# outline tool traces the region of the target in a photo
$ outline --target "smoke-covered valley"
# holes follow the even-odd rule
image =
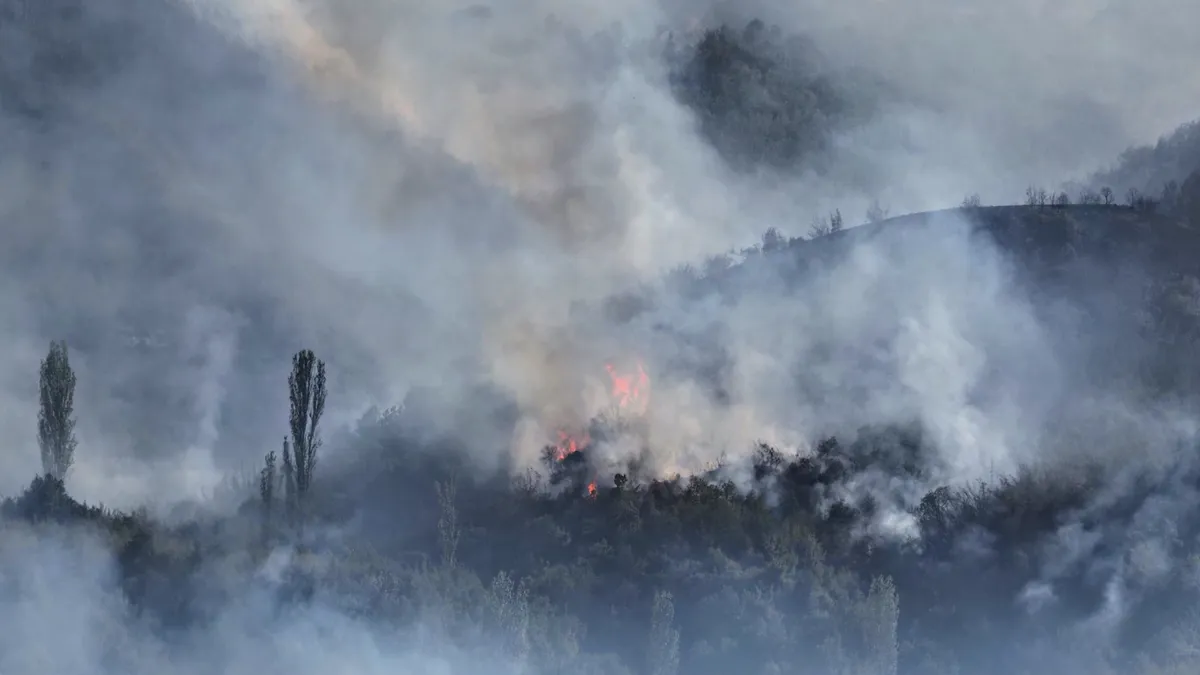
[[[490,4],[404,0],[144,0],[97,3],[0,1],[0,276],[6,350],[0,365],[1,495],[8,495],[0,542],[0,672],[633,672],[992,673],[1186,668],[1196,588],[1196,414],[1200,157],[1185,127],[1153,148],[1131,149],[1196,116],[1195,46],[1179,30],[1200,12],[1183,2],[990,6],[964,4],[631,2]],[[38,365],[51,339],[69,345],[79,450],[61,483],[46,466]],[[304,434],[289,429],[289,355],[310,348],[328,367],[328,394],[311,491],[275,462],[304,460]]]

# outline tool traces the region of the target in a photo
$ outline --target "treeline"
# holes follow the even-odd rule
[[[1122,194],[1130,189],[1144,194],[1156,195],[1166,191],[1167,186],[1173,182],[1182,187],[1190,180],[1200,180],[1196,173],[1200,171],[1200,120],[1184,124],[1151,145],[1132,147],[1123,152],[1111,168],[1098,172],[1090,177],[1087,182],[1091,186],[1112,185]]]
[[[351,439],[355,465],[319,469],[320,424],[326,401],[324,364],[308,349],[294,355],[288,382],[290,421],[280,455],[267,453],[258,488],[232,522],[166,526],[143,515],[116,513],[76,503],[63,488],[75,454],[73,393],[75,382],[65,345],[55,343],[42,363],[38,428],[44,470],[25,493],[2,504],[5,519],[89,523],[108,534],[128,601],[165,628],[202,630],[214,612],[206,581],[214,559],[248,555],[260,565],[274,549],[295,550],[276,595],[282,604],[332,603],[341,611],[402,630],[437,620],[437,635],[460,648],[491,654],[499,672],[562,673],[845,673],[1196,672],[1195,565],[1200,559],[1200,520],[1192,509],[1164,507],[1163,500],[1200,484],[1195,466],[1183,454],[1169,470],[1132,477],[1117,499],[1100,469],[1057,474],[1029,472],[970,487],[939,487],[914,500],[903,494],[928,481],[921,459],[930,451],[920,427],[865,427],[848,439],[826,438],[810,454],[792,455],[761,444],[750,465],[750,484],[733,484],[719,466],[706,475],[668,479],[642,474],[637,466],[598,479],[586,449],[560,458],[548,448],[541,470],[513,479],[473,475],[468,456],[411,433],[410,408],[391,410],[360,426]],[[1084,559],[1056,547],[1066,527],[1092,543]],[[1099,650],[1087,627],[1112,610],[1121,612]],[[1145,537],[1142,532],[1148,514],[1170,519],[1170,537]],[[595,439],[637,428],[599,419],[590,431]],[[347,497],[355,502],[353,524],[335,505]],[[1120,608],[1110,606],[1114,582],[1123,588]],[[257,584],[253,566],[243,568],[244,584]],[[1151,552],[1156,562],[1152,572],[1142,571]]]
[[[1172,215],[1183,219],[1200,221],[1200,168],[1185,179],[1182,184],[1173,179],[1167,181],[1157,195],[1150,195],[1135,187],[1128,188],[1124,194],[1123,201],[1119,202],[1113,188],[1105,186],[1098,189],[1082,188],[1074,201],[1067,191],[1049,192],[1044,188],[1031,186],[1026,190],[1024,204],[1028,206],[1048,207],[1065,207],[1074,204],[1089,206],[1101,205],[1106,206],[1123,205],[1139,211]]]

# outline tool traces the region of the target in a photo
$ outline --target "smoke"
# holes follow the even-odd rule
[[[39,342],[69,336],[81,378],[79,464],[69,481],[82,497],[117,505],[195,497],[215,488],[217,473],[256,462],[284,430],[286,354],[309,345],[331,363],[331,429],[372,404],[391,405],[415,387],[434,387],[445,400],[462,400],[482,381],[513,397],[524,419],[519,431],[433,409],[428,423],[470,440],[481,467],[529,463],[560,426],[579,426],[607,408],[605,361],[644,357],[654,379],[644,438],[658,470],[693,472],[765,440],[791,449],[862,423],[920,419],[943,450],[930,463],[940,479],[963,481],[1012,470],[1038,453],[1044,423],[1074,381],[1032,304],[1010,289],[1003,256],[954,225],[907,233],[904,241],[865,242],[799,289],[780,278],[745,278],[738,300],[664,301],[625,325],[581,313],[617,292],[654,287],[663,270],[754,241],[768,225],[799,234],[812,214],[843,206],[850,220],[876,197],[898,212],[955,203],[968,191],[998,198],[1018,195],[1027,182],[1063,177],[1183,118],[1184,54],[1148,44],[1127,17],[1053,14],[1038,4],[998,9],[841,5],[835,9],[765,3],[742,11],[704,3],[523,3],[501,9],[467,3],[200,0],[127,11],[99,5],[86,18],[121,16],[136,39],[87,85],[63,84],[47,129],[11,112],[2,121],[18,150],[4,161],[6,224],[18,244],[5,249],[6,288],[11,344],[3,374],[14,450],[4,489],[12,493],[34,469],[32,394]],[[812,36],[834,71],[866,69],[898,92],[871,120],[832,139],[846,160],[822,176],[745,174],[730,171],[699,133],[694,114],[673,98],[660,52],[664,27],[682,36],[724,17],[741,22],[753,14]],[[723,357],[715,394],[710,379],[668,367],[707,359],[674,340],[679,332],[710,337]],[[1108,82],[1137,82],[1140,94],[1114,100],[1086,83],[1103,75]],[[641,450],[631,446],[604,450],[616,464]],[[1121,56],[1144,45],[1153,69]],[[878,178],[866,187],[854,179],[864,162]],[[1064,31],[1079,38],[1065,55]]]
[[[900,194],[918,192],[909,198],[938,200],[933,203],[896,205],[903,210],[934,207],[978,191],[987,203],[1013,199],[1012,186],[1031,184],[1052,185],[1109,162],[1131,144],[1153,142],[1160,134],[1196,117],[1195,73],[1186,65],[1195,52],[1188,42],[1167,37],[1181,35],[1178,21],[1196,19],[1197,8],[1171,0],[1141,4],[1123,1],[1109,3],[1028,1],[1001,5],[975,2],[952,5],[931,0],[914,3],[848,2],[833,8],[819,2],[779,3],[766,0],[733,5],[811,35],[831,62],[865,67],[896,87],[912,105],[880,118],[864,134],[864,141],[884,139],[886,146],[870,146],[895,171],[887,171]]]
[[[424,672],[503,672],[508,658],[494,651],[485,663],[475,654],[453,648],[427,624],[399,627],[361,621],[323,597],[304,607],[280,611],[276,598],[286,583],[275,568],[294,564],[284,552],[268,560],[254,575],[240,578],[229,571],[238,561],[222,561],[200,575],[205,585],[203,604],[212,613],[187,630],[167,631],[129,606],[115,562],[106,544],[83,531],[42,529],[35,533],[11,522],[0,545],[0,603],[6,608],[0,620],[0,668],[5,672],[121,673],[125,674],[223,672],[231,673]]]
[[[824,435],[854,441],[860,426],[919,423],[929,442],[917,476],[862,471],[830,498],[879,504],[869,535],[915,538],[912,508],[933,486],[974,484],[1035,466],[1058,478],[1102,464],[1104,488],[1060,522],[1033,556],[1037,577],[1011,600],[1034,616],[1065,603],[1063,584],[1081,575],[1106,588],[1105,600],[1078,631],[1106,639],[1173,577],[1196,574],[1180,557],[1178,521],[1195,509],[1194,416],[1186,403],[1150,402],[1123,379],[1098,387],[1096,372],[1120,371],[1142,355],[1126,313],[1129,287],[1115,277],[1086,295],[1106,311],[1090,315],[1031,291],[1014,258],[954,213],[845,234],[807,257],[745,255],[743,265],[710,264],[720,292],[682,292],[663,272],[754,243],[768,226],[803,235],[813,215],[841,208],[852,226],[874,199],[898,213],[955,205],[968,192],[995,203],[1016,200],[1028,184],[1052,184],[1089,171],[1195,114],[1195,46],[1180,30],[1200,20],[1200,8],[1182,0],[1133,3],[895,3],[525,2],[496,5],[408,0],[195,0],[185,3],[87,3],[80,24],[104,39],[76,41],[96,65],[62,81],[31,72],[30,45],[0,31],[1,83],[21,105],[0,108],[0,215],[6,242],[0,253],[0,424],[6,433],[0,494],[15,494],[36,472],[36,368],[49,339],[67,338],[78,379],[79,450],[67,487],[81,500],[166,513],[182,502],[211,501],[230,472],[257,466],[288,427],[284,384],[290,352],[309,346],[330,363],[329,434],[370,407],[408,401],[430,427],[462,441],[479,471],[530,467],[561,429],[576,430],[605,414],[633,432],[596,440],[591,457],[602,483],[636,459],[653,475],[692,474],[719,465],[742,486],[752,484],[746,462],[757,441],[805,454]],[[280,580],[233,589],[217,569],[205,579],[224,592],[205,628],[172,642],[130,612],[103,541],[20,531],[7,526],[0,550],[0,672],[448,672],[489,669],[418,634],[401,640],[322,602],[281,618],[269,600]],[[683,43],[723,18],[737,28],[754,15],[813,38],[829,73],[865,72],[886,91],[868,119],[831,137],[832,163],[822,172],[739,172],[727,167],[670,87],[663,28]],[[650,402],[641,416],[614,408],[605,363],[628,368],[641,359],[651,377]],[[481,384],[516,403],[518,423],[479,413]],[[955,544],[960,558],[995,559],[991,535],[974,530]],[[606,300],[627,293],[647,307],[614,319]],[[340,462],[338,443],[328,443],[321,467]],[[72,649],[53,649],[58,635],[71,635]]]

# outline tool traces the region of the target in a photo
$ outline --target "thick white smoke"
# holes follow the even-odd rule
[[[642,358],[654,382],[640,437],[597,447],[597,461],[615,468],[649,446],[649,471],[684,474],[748,456],[757,440],[800,450],[827,433],[850,439],[857,425],[920,421],[931,437],[921,485],[868,473],[844,489],[887,497],[875,528],[904,537],[913,529],[903,510],[936,483],[970,484],[1035,463],[1058,470],[1071,461],[1108,463],[1113,486],[1057,532],[1041,557],[1042,579],[1022,595],[1031,611],[1054,604],[1057,580],[1089,564],[1111,581],[1109,599],[1086,628],[1105,635],[1170,566],[1171,519],[1196,506],[1195,490],[1181,483],[1137,511],[1131,527],[1086,529],[1081,523],[1131,492],[1135,478],[1187,463],[1173,454],[1195,435],[1191,411],[1152,409],[1129,390],[1093,388],[1085,370],[1101,351],[1091,339],[1106,328],[1051,315],[1020,291],[1006,256],[955,215],[856,242],[795,283],[755,259],[729,277],[732,293],[684,300],[661,287],[662,271],[754,242],[767,226],[802,235],[812,215],[842,208],[851,226],[875,197],[897,213],[953,205],[972,191],[990,202],[1016,200],[1028,183],[1049,184],[1098,165],[1132,142],[1146,141],[1195,113],[1196,45],[1179,31],[1200,21],[1200,5],[1182,0],[1133,3],[851,2],[546,2],[535,0],[493,5],[421,0],[190,0],[195,24],[138,6],[128,47],[93,82],[62,85],[45,120],[3,109],[0,162],[0,316],[0,424],[6,433],[0,494],[15,494],[36,472],[36,363],[51,338],[69,337],[79,378],[80,459],[67,484],[73,496],[118,507],[169,506],[211,494],[230,470],[256,465],[286,430],[285,378],[289,353],[310,346],[331,363],[330,428],[424,386],[457,403],[481,381],[514,398],[523,417],[517,431],[434,406],[427,421],[466,440],[477,466],[530,465],[561,427],[581,426],[611,405],[604,362]],[[98,544],[5,531],[0,558],[0,672],[290,672],[444,670],[445,656],[373,639],[372,629],[334,612],[272,618],[256,596],[226,605],[210,631],[180,650],[126,614],[111,563]],[[862,68],[894,90],[872,118],[832,139],[836,159],[825,175],[738,174],[726,167],[670,90],[660,52],[664,28],[678,37],[725,16],[736,26],[755,15],[812,36],[835,72]],[[623,323],[587,310],[615,293],[649,288],[654,308]],[[95,16],[107,19],[133,11],[96,3]],[[70,635],[79,648],[58,650],[47,635]],[[1106,536],[1121,553],[1095,555]],[[3,33],[0,53],[24,49]]]
[[[403,636],[381,624],[362,621],[321,600],[305,607],[280,613],[275,596],[284,582],[273,568],[290,563],[282,552],[249,577],[223,576],[220,566],[203,575],[214,611],[201,629],[172,634],[136,613],[123,593],[118,568],[106,544],[85,532],[44,528],[35,533],[11,523],[0,545],[0,603],[5,609],[0,618],[0,669],[4,673],[152,674],[187,674],[218,671],[231,674],[284,673],[504,672],[505,656],[493,651],[485,662],[454,647],[428,626],[405,627]],[[239,561],[225,561],[233,568]]]
[[[195,94],[181,107],[154,51],[136,49],[97,87],[69,91],[57,132],[39,138],[16,116],[4,121],[53,160],[48,180],[38,181],[32,150],[4,165],[13,235],[54,273],[9,266],[15,281],[40,289],[33,304],[11,291],[13,366],[3,370],[14,438],[10,493],[35,469],[31,416],[38,345],[71,325],[92,336],[117,335],[112,317],[162,312],[176,356],[189,351],[188,310],[228,313],[229,333],[202,349],[235,350],[198,369],[137,366],[144,354],[111,359],[112,345],[79,345],[81,453],[72,483],[82,497],[121,506],[211,491],[220,472],[258,462],[286,427],[282,384],[290,351],[310,345],[331,362],[331,427],[371,404],[391,405],[415,385],[433,386],[453,401],[482,379],[515,398],[532,432],[513,438],[504,429],[472,428],[450,412],[430,421],[469,437],[483,467],[511,454],[528,463],[560,425],[582,425],[604,404],[605,360],[643,357],[656,378],[647,434],[662,470],[694,471],[761,439],[792,447],[856,423],[921,418],[945,450],[936,469],[961,480],[1006,470],[1034,454],[1042,421],[1069,380],[1026,302],[1008,289],[1002,257],[952,224],[909,234],[908,242],[865,244],[815,285],[793,290],[777,279],[751,279],[738,302],[665,303],[629,325],[581,320],[572,308],[654,280],[665,269],[753,241],[769,225],[802,234],[812,214],[843,206],[851,225],[873,196],[899,212],[956,202],[968,190],[1013,199],[1028,181],[1047,180],[1158,132],[1185,109],[1172,74],[1187,50],[1153,52],[1163,75],[1138,79],[1152,96],[1106,101],[1078,74],[1013,65],[1062,51],[1040,3],[1004,9],[841,5],[836,9],[763,3],[745,10],[707,3],[519,3],[501,8],[468,3],[266,0],[192,0],[187,7],[202,23],[177,32],[146,18],[173,66],[196,76]],[[695,115],[672,97],[660,53],[665,29],[680,38],[720,17],[737,25],[753,14],[812,35],[834,69],[865,68],[902,92],[862,127],[833,139],[846,160],[823,177],[734,174],[699,135]],[[718,379],[728,398],[714,396],[708,384],[664,368],[689,350],[652,326],[657,322],[709,333],[731,360]],[[148,423],[109,399],[114,377],[132,382],[161,380],[149,399],[179,401],[176,417],[152,420],[172,430],[128,455]],[[1112,53],[1144,42],[1142,35],[1111,19],[1082,17],[1105,30],[1077,44],[1073,63],[1125,64]],[[1099,107],[1103,133],[1076,133],[1058,120]],[[922,20],[945,29],[919,45],[893,28]],[[853,180],[863,161],[892,189],[871,195]],[[108,175],[117,162],[143,166],[136,190]],[[953,38],[975,22],[986,27],[968,49]],[[168,469],[179,474],[154,488],[129,485]],[[967,62],[977,69],[932,69],[935,64]],[[197,437],[197,418],[214,423]]]

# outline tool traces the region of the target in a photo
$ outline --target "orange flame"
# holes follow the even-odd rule
[[[593,481],[587,486],[587,490],[589,498],[594,498],[597,493],[597,487],[595,482]]]
[[[632,404],[640,405],[644,404],[649,394],[649,379],[644,369],[643,364],[639,360],[636,375],[620,375],[612,364],[606,364],[606,369],[612,381],[612,387],[611,394],[621,409],[628,408]]]
[[[555,447],[555,456],[558,461],[563,461],[568,456],[586,448],[590,443],[590,439],[586,433],[579,437],[575,437],[563,431],[558,432],[559,440]]]

